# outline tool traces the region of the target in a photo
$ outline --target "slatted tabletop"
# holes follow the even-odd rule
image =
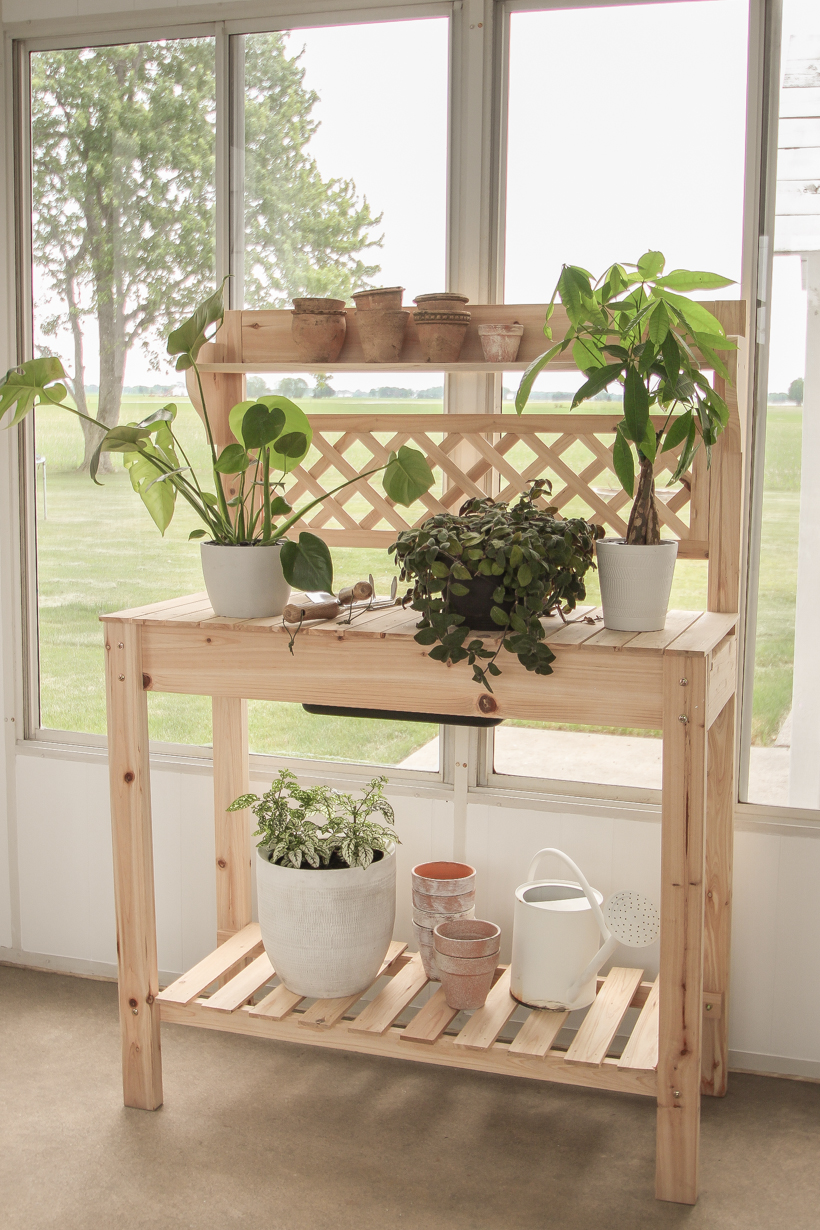
[[[564,619],[556,615],[542,619],[550,647],[564,649],[645,651],[660,655],[666,652],[709,653],[736,627],[737,615],[702,611],[669,611],[663,630],[642,633],[615,631],[604,628],[601,607],[581,606]],[[127,621],[151,626],[230,630],[291,637],[298,626],[286,624],[281,616],[259,619],[242,619],[215,615],[206,594],[200,593],[101,616],[102,621]],[[397,605],[392,607],[358,608],[352,614],[345,612],[330,620],[306,621],[298,628],[298,637],[331,637],[337,640],[378,640],[413,637],[420,617],[417,612]],[[482,632],[477,634],[489,643],[502,633]],[[291,600],[295,605],[305,600],[305,595],[295,593]]]

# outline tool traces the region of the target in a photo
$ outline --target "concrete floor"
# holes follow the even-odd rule
[[[112,984],[0,966],[0,1224],[4,1230],[188,1230],[259,1227],[265,1230],[391,1230],[399,1225],[427,1230],[637,1230],[659,1227],[815,1230],[820,1223],[820,1085],[736,1074],[726,1100],[703,1099],[701,1197],[694,1209],[654,1201],[654,1104],[646,1099],[336,1053],[172,1026],[162,1029],[166,1104],[156,1114],[124,1109],[121,1104],[115,988]]]

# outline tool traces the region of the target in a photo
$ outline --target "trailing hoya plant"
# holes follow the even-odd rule
[[[217,452],[197,360],[202,344],[212,339],[225,317],[222,286],[196,309],[190,318],[169,334],[168,353],[177,358],[176,371],[194,370],[211,458],[212,488],[197,475],[174,428],[178,408],[171,402],[140,422],[117,426],[104,433],[91,460],[91,477],[96,483],[101,453],[121,453],[132,483],[162,535],[172,520],[178,495],[188,502],[204,525],[188,536],[226,545],[281,545],[281,561],[286,580],[299,589],[333,589],[333,563],[326,543],[304,530],[294,542],[285,536],[310,510],[346,486],[383,471],[383,489],[393,502],[409,506],[433,485],[433,475],[422,453],[404,445],[390,455],[387,463],[350,479],[294,511],[285,495],[286,477],[307,455],[313,436],[307,416],[289,398],[274,395],[240,403],[230,411],[229,425],[237,441]],[[20,422],[38,402],[60,406],[102,430],[99,423],[66,402],[65,373],[59,358],[40,358],[11,369],[0,383],[0,420],[13,408],[10,426]],[[239,475],[238,493],[228,500],[223,482],[225,475]]]
[[[457,514],[443,513],[434,515],[417,528],[401,532],[391,548],[401,569],[401,580],[413,581],[411,608],[422,615],[414,640],[430,648],[429,657],[449,664],[466,660],[473,669],[473,679],[492,692],[488,677],[502,674],[498,659],[502,649],[515,655],[526,669],[542,675],[551,674],[554,655],[546,643],[540,618],[554,611],[569,612],[585,597],[584,575],[594,564],[594,542],[604,534],[603,528],[578,518],[559,519],[554,507],[545,506],[541,497],[552,488],[546,479],[538,479],[513,504],[475,498],[465,503]],[[472,635],[468,616],[454,611],[454,599],[467,598],[475,584],[485,578],[493,585],[490,617],[502,635],[489,648],[483,638]]]
[[[370,866],[376,851],[387,853],[399,840],[393,828],[394,812],[384,794],[387,777],[376,777],[365,786],[359,798],[324,786],[301,788],[293,772],[283,768],[263,796],[248,793],[236,799],[227,810],[231,812],[251,808],[258,821],[258,827],[254,835],[260,838],[257,846],[273,863],[298,869],[305,863],[309,868],[358,867],[365,869]],[[378,814],[387,822],[383,825],[371,818]]]
[[[588,378],[572,398],[571,410],[617,381],[623,388],[624,419],[618,424],[612,463],[618,478],[633,502],[625,542],[638,545],[659,544],[661,528],[655,501],[654,464],[658,454],[680,446],[680,453],[669,483],[677,482],[687,470],[702,441],[709,464],[712,446],[729,420],[727,405],[700,369],[704,365],[728,381],[729,373],[719,353],[737,348],[718,320],[702,303],[689,299],[683,292],[721,288],[732,284],[731,280],[714,273],[676,269],[664,275],[665,258],[661,252],[647,251],[635,266],[614,264],[594,283],[588,270],[564,264],[548,308],[544,333],[551,340],[550,322],[558,295],[570,322],[563,339],[537,358],[525,371],[515,398],[516,411],[522,414],[537,375],[554,357],[572,347],[573,360]],[[663,415],[663,422],[656,428],[650,415]]]

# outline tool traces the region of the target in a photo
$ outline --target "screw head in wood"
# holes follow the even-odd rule
[[[683,724],[687,724],[689,720],[687,715],[681,713],[678,718],[679,722]]]
[[[674,1091],[673,1092],[673,1096],[677,1099],[681,1097],[680,1091],[676,1090]]]
[[[712,1004],[710,1003],[705,1004],[705,1009],[707,1012],[712,1010]]]
[[[125,676],[124,674],[120,674],[118,677],[120,681],[124,681],[125,680]]]
[[[687,686],[688,684],[688,679],[684,677],[679,680],[680,687],[681,686]]]
[[[123,649],[124,647],[124,643],[119,641],[118,646],[119,649]]]

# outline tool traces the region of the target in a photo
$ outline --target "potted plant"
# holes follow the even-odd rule
[[[706,365],[726,380],[730,376],[718,352],[737,348],[715,316],[683,292],[731,286],[731,280],[714,273],[678,269],[664,275],[664,254],[650,250],[634,265],[613,264],[593,285],[591,274],[579,267],[564,265],[547,311],[544,335],[553,338],[549,322],[559,295],[570,322],[563,339],[535,360],[524,373],[516,397],[516,411],[522,414],[537,375],[554,357],[572,347],[573,360],[588,378],[572,399],[571,410],[616,382],[622,384],[624,417],[618,425],[613,454],[613,468],[626,493],[634,498],[625,539],[598,541],[597,554],[605,625],[617,630],[650,631],[664,627],[677,552],[677,541],[661,539],[661,525],[655,498],[654,466],[659,453],[678,447],[680,451],[670,484],[686,473],[701,442],[709,464],[712,447],[728,421],[728,406],[699,368]],[[651,413],[664,416],[660,424],[653,423]]]
[[[216,614],[242,618],[281,615],[292,587],[330,591],[334,583],[331,553],[322,539],[303,530],[295,542],[286,536],[307,512],[346,486],[382,471],[384,491],[396,504],[409,505],[432,486],[434,476],[420,451],[402,445],[385,463],[344,482],[294,512],[284,496],[286,475],[307,455],[313,435],[307,418],[295,403],[278,394],[240,403],[232,409],[228,420],[236,441],[217,452],[196,358],[202,346],[219,329],[225,313],[221,286],[168,338],[168,352],[177,358],[176,371],[193,369],[198,385],[211,458],[213,490],[197,476],[173,427],[177,411],[172,402],[139,423],[117,426],[104,433],[91,462],[91,476],[95,482],[102,452],[121,452],[132,483],[162,534],[171,522],[178,494],[195,510],[205,528],[191,531],[190,539],[203,539],[201,554],[206,587]],[[0,420],[13,407],[12,425],[20,421],[38,402],[59,405],[101,429],[99,423],[66,404],[65,373],[58,358],[32,360],[9,371],[0,385]],[[222,481],[225,475],[239,475],[239,493],[228,501]]]
[[[364,992],[376,978],[392,937],[395,913],[396,846],[399,840],[393,829],[394,813],[383,792],[387,777],[372,778],[358,798],[323,786],[301,788],[292,772],[282,769],[264,796],[242,795],[227,810],[236,811],[251,807],[258,821],[258,847],[256,865],[258,910],[263,942],[275,970],[289,990],[311,998],[332,998]],[[386,824],[373,819],[378,814]]]
[[[552,490],[547,479],[535,480],[514,504],[474,498],[464,504],[457,515],[443,512],[428,519],[419,527],[401,532],[389,550],[395,553],[402,580],[413,581],[411,608],[422,614],[414,640],[430,648],[429,657],[449,664],[466,660],[473,669],[473,679],[492,692],[488,677],[502,674],[497,660],[502,648],[516,655],[525,669],[544,675],[552,673],[553,654],[546,643],[541,617],[557,610],[571,611],[585,596],[584,576],[593,563],[594,544],[604,529],[577,518],[559,519],[554,508],[544,505],[543,492]],[[500,635],[491,648],[472,631],[493,631]]]

